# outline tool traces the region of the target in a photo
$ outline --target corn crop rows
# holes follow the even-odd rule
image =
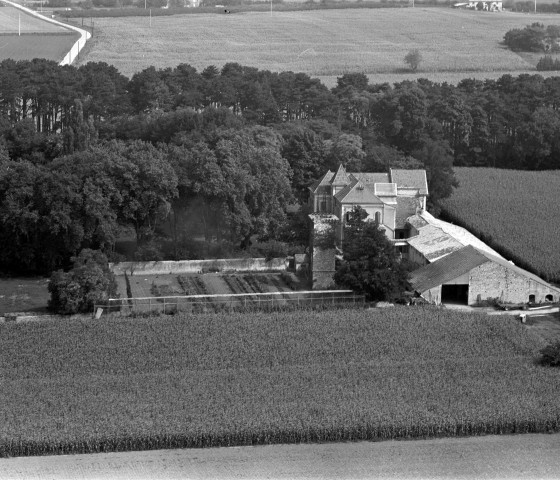
[[[560,282],[560,256],[558,252],[560,233],[560,216],[558,212],[558,200],[560,196],[560,171],[516,171],[499,169],[457,168],[455,172],[460,184],[451,197],[443,202],[443,211],[445,219],[464,226],[507,258],[521,267],[531,271],[551,282]]]
[[[58,323],[0,325],[0,456],[36,455],[172,448],[385,439],[560,431],[560,376],[557,369],[540,367],[535,360],[543,343],[515,319],[478,316],[429,308],[398,308],[386,311],[350,310],[243,314],[235,313],[143,318],[109,318],[99,321],[64,320]]]

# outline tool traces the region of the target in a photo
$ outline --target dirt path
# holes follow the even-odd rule
[[[345,479],[370,478],[399,479],[425,478],[466,479],[560,479],[560,434],[548,435],[495,436],[430,440],[346,443],[340,444],[288,445],[207,449],[172,450],[103,454],[0,459],[0,476],[3,480],[92,479],[254,479],[322,478]]]

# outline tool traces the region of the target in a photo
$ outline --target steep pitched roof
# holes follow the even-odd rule
[[[352,183],[336,194],[335,197],[340,203],[361,204],[383,204],[382,200],[377,197],[370,188],[368,188],[361,182],[357,180],[353,180]]]
[[[333,177],[330,181],[331,185],[348,185],[351,181],[348,176],[347,172],[342,164],[341,163],[337,171]]]
[[[390,169],[390,176],[392,182],[397,184],[398,188],[412,188],[417,189],[421,195],[428,195],[428,190],[426,172],[425,170],[412,170],[394,169]]]
[[[319,187],[322,186],[330,185],[331,180],[334,175],[334,173],[329,170],[328,170],[326,174],[318,180],[313,183],[309,188],[308,186],[309,190],[313,193],[316,193]]]
[[[471,246],[466,246],[432,263],[412,272],[409,279],[411,285],[414,290],[420,293],[450,281],[489,261],[481,252]]]

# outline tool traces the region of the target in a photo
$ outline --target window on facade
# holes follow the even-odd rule
[[[320,203],[320,212],[327,212],[327,204],[326,200],[322,200]]]
[[[550,294],[545,296],[545,301],[548,302],[553,302],[553,295]]]
[[[529,303],[535,303],[536,299],[535,295],[534,294],[530,294],[532,295],[529,295]]]
[[[375,222],[378,224],[382,223],[381,222],[381,216],[379,212],[375,212]]]

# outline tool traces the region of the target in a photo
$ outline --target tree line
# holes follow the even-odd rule
[[[164,69],[147,68],[128,79],[106,63],[92,63],[76,68],[38,59],[31,61],[4,61],[0,63],[0,240],[5,247],[0,252],[0,268],[31,272],[49,272],[67,265],[82,248],[100,249],[111,258],[116,240],[124,225],[133,231],[140,244],[147,245],[159,234],[171,241],[170,258],[188,258],[199,254],[184,246],[181,240],[198,231],[210,242],[247,249],[255,237],[264,242],[276,239],[302,244],[306,242],[303,214],[290,213],[289,205],[305,203],[309,185],[323,173],[343,162],[349,171],[383,171],[390,167],[427,169],[432,207],[451,193],[454,184],[453,165],[489,166],[524,169],[559,168],[558,109],[560,102],[560,79],[523,75],[516,78],[506,75],[496,81],[465,80],[455,86],[427,81],[372,85],[364,74],[343,74],[332,90],[303,73],[266,71],[231,63],[219,69],[211,66],[200,72],[186,64]]]

